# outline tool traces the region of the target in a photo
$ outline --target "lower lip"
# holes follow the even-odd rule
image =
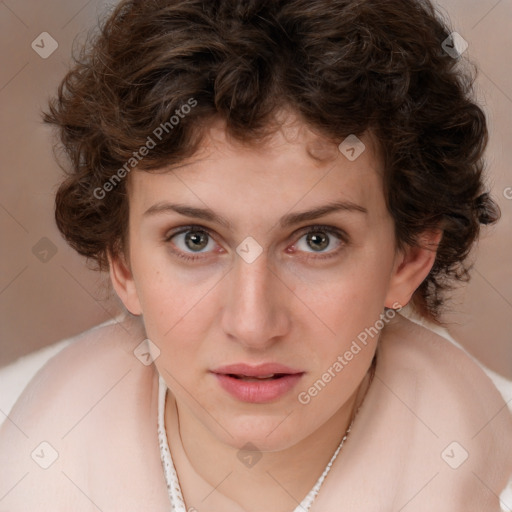
[[[257,381],[247,381],[239,379],[223,374],[214,374],[223,388],[235,398],[244,402],[253,403],[261,403],[270,402],[283,396],[291,390],[298,382],[304,374],[300,373],[298,374],[291,374],[277,379]]]

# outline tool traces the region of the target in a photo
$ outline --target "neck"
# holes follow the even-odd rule
[[[278,512],[287,512],[294,510],[315,484],[340,443],[365,395],[370,382],[369,371],[352,396],[330,419],[314,432],[298,443],[284,450],[264,452],[259,460],[253,466],[244,466],[238,458],[239,449],[224,443],[215,436],[169,393],[166,408],[166,424],[170,425],[173,420],[168,417],[170,411],[176,418],[174,432],[167,432],[178,472],[187,509],[200,508],[200,504],[213,512],[259,512],[263,510],[272,510]],[[198,489],[202,489],[202,495],[198,495]]]

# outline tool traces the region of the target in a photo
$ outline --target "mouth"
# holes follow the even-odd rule
[[[225,374],[229,377],[241,380],[248,382],[253,382],[273,380],[279,379],[284,377],[290,375],[285,373],[274,373],[276,374],[271,374],[263,376],[251,376],[236,374]]]
[[[282,365],[267,364],[254,367],[247,365],[232,365],[228,367],[220,368],[212,372],[221,388],[237,400],[250,403],[268,403],[282,398],[292,390],[297,384],[305,373]]]
[[[302,370],[294,368],[278,363],[267,362],[256,365],[252,365],[245,363],[239,363],[221,366],[211,371],[214,373],[243,378],[245,377],[252,378],[260,378],[260,379],[281,377],[287,375],[291,375],[305,372]]]

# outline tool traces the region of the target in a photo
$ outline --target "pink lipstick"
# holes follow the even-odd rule
[[[306,372],[275,363],[266,363],[253,366],[239,362],[238,364],[223,366],[212,371],[222,388],[235,398],[242,401],[250,403],[264,403],[274,401],[288,393],[299,381]]]

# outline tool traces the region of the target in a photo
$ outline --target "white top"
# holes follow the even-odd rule
[[[311,509],[334,512],[342,506],[348,511],[394,510],[406,504],[416,512],[435,512],[499,511],[499,498],[512,472],[512,418],[503,399],[485,373],[463,352],[445,339],[398,314],[379,342],[377,371],[343,450],[343,464],[333,464]],[[49,361],[33,378],[0,428],[0,510],[14,512],[33,510],[60,512],[90,512],[92,503],[105,512],[171,511],[157,436],[159,387],[159,375],[153,364],[146,366],[130,350],[147,337],[141,320],[135,316],[120,324],[108,325],[84,334]],[[173,409],[166,419],[178,422]],[[168,397],[173,398],[170,387]]]
[[[171,512],[187,512],[177,474],[172,459],[167,439],[164,416],[166,396],[168,388],[163,378],[159,374],[158,405],[158,434],[161,458],[169,496],[171,507]],[[350,425],[324,471],[314,486],[298,506],[294,510],[294,512],[304,512],[309,510],[320,489],[320,488],[351,429],[353,423],[353,419]]]

